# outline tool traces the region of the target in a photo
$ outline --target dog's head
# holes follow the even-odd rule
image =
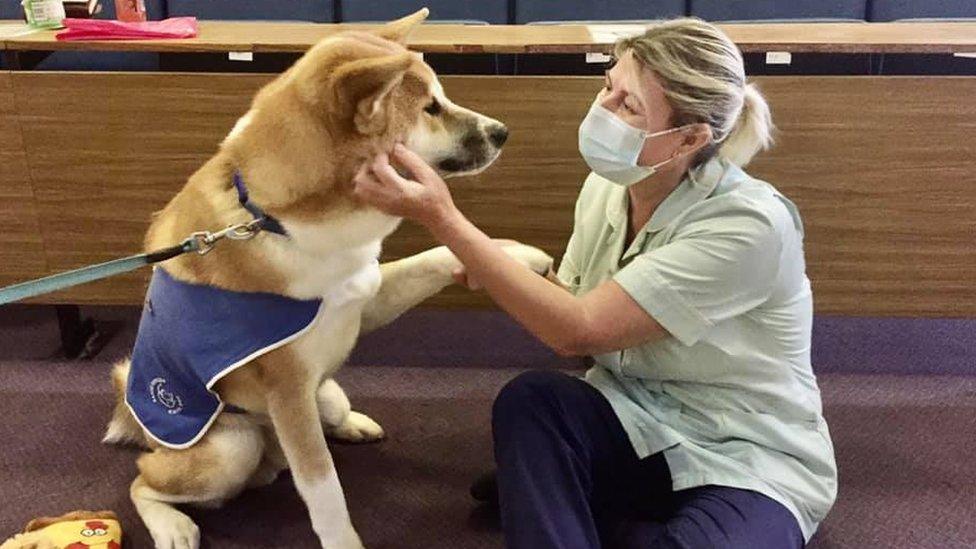
[[[280,137],[274,147],[287,148],[290,141],[299,147],[318,146],[319,156],[328,155],[334,182],[349,178],[364,161],[400,142],[413,150],[445,176],[477,173],[495,161],[507,137],[507,128],[498,121],[455,104],[447,97],[433,70],[426,64],[420,54],[407,50],[404,44],[410,31],[427,17],[427,8],[370,32],[348,32],[324,39],[310,50],[290,69],[258,94],[251,112],[253,125],[265,128],[260,132],[267,140],[269,132]]]

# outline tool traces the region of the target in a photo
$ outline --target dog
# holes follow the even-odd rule
[[[159,549],[197,549],[200,529],[173,504],[218,506],[246,488],[266,485],[289,467],[322,547],[342,549],[363,547],[351,520],[325,435],[347,441],[375,441],[385,436],[380,425],[355,410],[333,377],[361,334],[383,325],[453,282],[452,273],[462,265],[444,246],[380,266],[381,243],[401,221],[359,202],[353,194],[353,177],[362,164],[402,141],[446,177],[480,172],[496,159],[508,133],[500,122],[452,103],[422,57],[403,46],[410,31],[427,17],[426,8],[371,32],[348,32],[329,37],[314,46],[289,69],[260,90],[214,156],[189,178],[184,187],[153,219],[144,242],[148,250],[169,247],[200,228],[260,223],[264,229],[246,241],[225,240],[205,255],[189,254],[165,261],[154,270],[133,355],[112,369],[117,402],[103,441],[139,445],[149,450],[137,459],[138,475],[130,486],[130,498]],[[540,250],[518,243],[503,245],[510,255],[540,274],[550,271],[553,259]]]

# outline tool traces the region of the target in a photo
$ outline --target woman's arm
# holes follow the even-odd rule
[[[428,228],[435,238],[450,248],[465,266],[470,276],[479,281],[495,302],[547,345],[562,355],[589,355],[631,347],[665,336],[666,332],[615,282],[608,281],[582,296],[577,297],[530,271],[507,255],[456,209]]]
[[[667,332],[656,322],[615,282],[608,281],[581,297],[574,296],[524,267],[506,254],[456,208],[445,184],[438,174],[417,156],[400,145],[394,151],[394,159],[412,173],[414,181],[403,178],[391,166],[383,154],[371,166],[365,167],[356,178],[356,194],[363,200],[391,214],[412,218],[427,227],[435,238],[450,248],[465,266],[468,276],[478,281],[498,305],[551,348],[563,355],[588,355],[631,347],[667,336]]]

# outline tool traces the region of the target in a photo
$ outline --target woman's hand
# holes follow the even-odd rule
[[[385,213],[414,220],[430,229],[456,211],[455,205],[445,182],[424,160],[401,144],[397,144],[392,153],[392,160],[407,170],[413,179],[404,178],[390,165],[390,158],[385,154],[380,154],[370,163],[364,164],[353,180],[355,185],[354,195]]]

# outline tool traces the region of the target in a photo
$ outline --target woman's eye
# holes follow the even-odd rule
[[[424,111],[430,115],[435,116],[439,114],[442,110],[441,106],[435,98],[431,103],[424,107]]]

